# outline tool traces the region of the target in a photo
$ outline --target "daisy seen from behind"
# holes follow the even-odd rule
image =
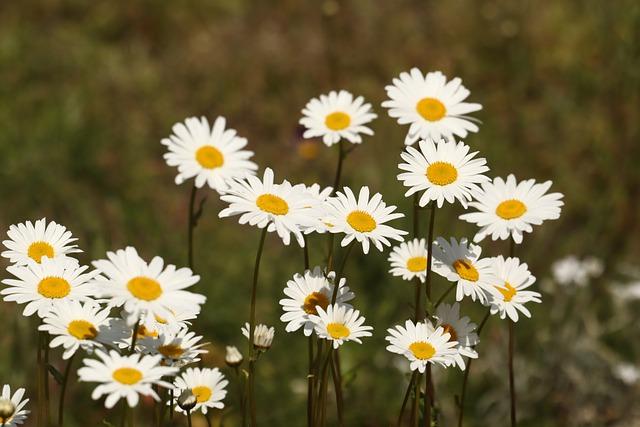
[[[144,337],[138,341],[139,347],[142,353],[162,356],[161,364],[165,366],[171,366],[180,367],[200,361],[200,355],[209,352],[203,348],[207,343],[201,343],[203,337],[185,329],[182,329],[176,332],[166,332],[162,333],[157,337]]]
[[[30,260],[40,263],[43,257],[54,259],[71,256],[70,254],[82,252],[74,243],[77,239],[73,237],[72,233],[63,226],[52,221],[48,223],[45,218],[43,218],[34,222],[28,221],[22,223],[11,225],[7,233],[8,239],[3,241],[3,245],[8,249],[1,253],[1,256],[6,258],[12,263],[20,265],[26,265]]]
[[[314,204],[308,206],[314,209],[313,215],[315,216],[316,221],[313,222],[311,226],[303,227],[305,235],[313,232],[322,233],[326,232],[330,225],[323,221],[327,214],[327,202],[333,191],[333,187],[328,187],[322,188],[319,184],[315,183],[310,186],[305,186],[305,192],[308,197],[314,200]]]
[[[424,283],[426,279],[426,271],[429,254],[425,238],[419,239],[416,238],[408,242],[404,242],[399,245],[394,247],[389,256],[388,260],[391,265],[390,273],[395,276],[401,276],[403,280],[410,281],[417,277],[420,281]]]
[[[465,363],[463,357],[477,358],[478,354],[474,348],[479,342],[479,338],[476,332],[477,326],[475,323],[471,322],[469,316],[460,316],[460,304],[457,302],[451,305],[443,303],[437,307],[435,316],[436,320],[436,327],[442,327],[446,333],[450,334],[450,341],[457,341],[456,349],[458,353],[455,358],[456,363],[461,370],[465,370]]]
[[[383,102],[382,106],[389,109],[388,113],[391,117],[396,118],[399,124],[410,125],[405,141],[405,145],[411,145],[420,139],[426,139],[439,140],[443,137],[452,140],[455,135],[461,138],[465,138],[469,132],[476,132],[480,129],[470,118],[467,114],[483,109],[480,104],[463,102],[471,93],[461,84],[461,79],[457,77],[447,82],[446,76],[439,71],[430,72],[425,75],[417,68],[412,68],[410,72],[402,72],[398,77],[393,79],[392,84],[385,87],[389,99]]]
[[[511,237],[518,245],[522,242],[524,232],[531,233],[534,225],[540,225],[546,220],[558,219],[563,205],[563,195],[559,193],[547,193],[553,182],[536,183],[533,179],[517,182],[515,176],[511,174],[504,180],[497,176],[492,182],[484,183],[481,191],[475,195],[475,200],[468,205],[478,211],[462,214],[459,219],[475,224],[481,228],[474,237],[474,242],[480,242],[487,236],[491,236],[492,240],[506,240]]]
[[[227,189],[229,180],[242,178],[254,174],[258,166],[249,159],[253,156],[253,152],[242,149],[248,144],[246,138],[239,137],[234,129],[226,128],[226,119],[218,116],[211,127],[205,117],[198,118],[190,117],[183,122],[175,124],[172,129],[174,133],[160,142],[170,150],[164,154],[167,165],[178,167],[178,174],[175,179],[176,184],[181,184],[186,180],[194,178],[194,185],[200,189],[206,184],[211,188],[221,193]]]
[[[269,327],[263,324],[256,324],[254,330],[253,346],[258,350],[262,351],[266,351],[271,347],[274,337],[275,331],[275,327]],[[247,321],[241,329],[242,334],[248,339],[250,339],[250,325]]]
[[[25,394],[25,388],[18,388],[12,395],[10,385],[4,384],[2,388],[2,392],[0,399],[11,403],[13,407],[13,413],[6,418],[0,417],[0,425],[7,427],[11,427],[23,424],[26,420],[30,412],[29,410],[24,409],[29,400],[30,399],[23,399]]]
[[[315,331],[319,338],[332,341],[335,350],[345,342],[350,341],[354,341],[361,344],[360,338],[372,336],[373,327],[364,325],[365,319],[358,310],[337,304],[328,305],[326,311],[317,305],[317,315],[312,315],[311,318],[315,325]]]
[[[407,147],[401,156],[406,163],[399,164],[399,169],[405,172],[399,174],[397,179],[403,182],[404,186],[409,188],[405,194],[407,197],[422,191],[422,195],[419,200],[419,205],[423,207],[432,201],[436,202],[438,207],[442,207],[445,201],[453,204],[457,199],[465,209],[468,201],[472,201],[472,193],[480,190],[479,184],[490,181],[485,174],[489,169],[484,158],[474,158],[478,152],[470,152],[470,147],[462,142],[449,141],[443,140],[436,142],[429,140],[420,140],[419,145],[420,151],[413,147]]]
[[[79,380],[85,382],[94,382],[99,384],[93,391],[91,397],[96,400],[106,395],[105,408],[112,408],[119,400],[125,398],[129,407],[135,407],[139,401],[139,396],[150,396],[157,401],[161,400],[154,390],[153,386],[172,388],[171,384],[161,379],[166,376],[173,376],[178,372],[178,368],[160,366],[161,356],[153,356],[137,354],[123,356],[112,350],[108,354],[99,350],[95,352],[99,359],[83,359],[84,366],[78,370]]]
[[[362,95],[355,98],[350,92],[343,90],[338,92],[332,91],[328,94],[324,94],[310,100],[302,111],[303,117],[298,122],[306,128],[303,138],[322,137],[324,144],[328,146],[338,143],[342,138],[352,143],[357,144],[362,142],[362,134],[373,135],[373,131],[366,125],[378,116],[372,112],[371,104],[365,103]]]
[[[369,188],[365,186],[360,189],[357,199],[350,187],[345,187],[343,192],[337,192],[336,196],[329,198],[327,215],[324,221],[331,226],[327,229],[333,233],[344,233],[345,235],[341,242],[341,246],[346,246],[354,240],[361,243],[364,254],[368,253],[371,243],[381,252],[384,246],[391,246],[390,240],[402,241],[407,232],[402,230],[396,229],[386,224],[389,221],[404,217],[403,213],[395,212],[396,206],[387,206],[383,200],[381,194],[377,193],[370,197]]]
[[[226,396],[227,392],[226,388],[229,382],[225,378],[218,368],[187,368],[182,374],[175,379],[174,385],[177,390],[176,396],[180,396],[182,391],[191,390],[196,399],[196,406],[190,411],[193,413],[199,410],[205,415],[212,408],[223,409],[225,405],[223,401]],[[176,409],[179,413],[185,411],[176,404]]]
[[[526,290],[537,280],[530,272],[526,263],[521,263],[518,258],[506,258],[499,256],[492,259],[493,263],[494,273],[496,280],[490,300],[490,308],[492,314],[499,313],[501,319],[504,319],[508,316],[513,322],[517,322],[519,318],[518,311],[530,319],[531,313],[524,305],[530,302],[541,303],[541,294],[534,291]]]

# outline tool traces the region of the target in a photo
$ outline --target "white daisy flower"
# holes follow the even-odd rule
[[[473,244],[469,244],[467,238],[462,238],[459,243],[454,237],[450,238],[450,242],[440,236],[432,246],[433,262],[432,270],[450,281],[457,282],[456,293],[456,300],[461,301],[464,296],[470,296],[474,302],[477,298],[483,304],[487,303],[489,296],[493,289],[494,278],[493,273],[493,261],[489,258],[480,259],[481,248]]]
[[[478,358],[478,353],[473,349],[479,342],[479,338],[476,332],[477,325],[469,320],[468,316],[460,317],[460,304],[457,302],[451,305],[443,303],[437,307],[435,317],[437,321],[436,327],[442,327],[445,333],[450,334],[450,341],[457,342],[456,350],[459,352],[454,359],[461,370],[465,370],[465,363],[463,357]]]
[[[162,380],[162,377],[176,375],[178,368],[160,366],[161,356],[153,356],[137,354],[122,356],[112,350],[108,354],[99,350],[95,352],[99,359],[83,359],[84,366],[78,370],[79,380],[85,382],[95,382],[100,383],[93,391],[91,396],[95,401],[106,394],[105,407],[111,409],[120,399],[125,398],[130,407],[135,407],[139,400],[139,395],[150,396],[157,401],[161,400],[153,389],[154,385],[167,388],[174,387],[169,383]]]
[[[333,187],[328,187],[322,188],[319,184],[315,183],[310,186],[305,187],[305,192],[307,196],[315,201],[314,205],[309,205],[309,207],[314,209],[315,220],[311,226],[303,227],[305,235],[313,232],[322,233],[326,232],[330,225],[324,222],[324,220],[328,211],[327,202],[333,191]]]
[[[338,92],[332,91],[327,95],[322,95],[318,98],[311,99],[302,111],[304,117],[298,122],[305,127],[304,138],[322,137],[323,142],[328,146],[338,143],[343,138],[352,143],[357,144],[362,142],[361,134],[374,135],[373,131],[366,125],[378,116],[371,111],[371,104],[364,103],[364,98],[360,96],[354,99],[352,94],[344,90]]]
[[[93,266],[107,277],[99,276],[95,282],[98,293],[109,299],[109,305],[117,307],[123,306],[128,316],[127,321],[130,326],[141,320],[142,316],[152,316],[171,321],[175,321],[175,313],[192,311],[205,303],[205,296],[184,290],[199,282],[199,276],[194,274],[189,268],[177,268],[173,265],[169,264],[165,266],[162,258],[155,256],[149,264],[141,258],[134,247],[128,247],[114,252],[107,252],[108,259],[93,261]]]
[[[259,350],[265,351],[269,349],[272,345],[273,340],[275,332],[274,327],[269,327],[263,324],[256,324],[254,331],[254,338],[253,343],[255,348]],[[241,329],[242,334],[248,339],[250,338],[250,324],[247,322]]]
[[[369,188],[365,186],[361,188],[357,200],[351,189],[344,187],[344,193],[338,191],[335,197],[328,198],[328,212],[324,221],[329,225],[328,230],[333,233],[346,233],[341,242],[341,246],[346,246],[354,239],[362,244],[364,254],[368,253],[371,241],[378,250],[383,251],[383,245],[390,246],[389,238],[400,242],[408,232],[393,228],[384,223],[405,216],[401,213],[393,213],[397,206],[387,206],[382,200],[382,195],[377,193],[370,198]]]
[[[7,233],[9,239],[3,241],[3,245],[8,249],[0,254],[3,257],[8,258],[11,263],[22,265],[26,265],[30,259],[40,264],[43,257],[53,259],[57,259],[61,257],[66,257],[74,253],[82,252],[73,242],[77,240],[65,227],[52,221],[47,224],[46,219],[45,218],[35,221],[35,224],[30,221],[23,223],[11,225]]]
[[[339,304],[334,304],[327,307],[326,311],[319,306],[316,306],[318,314],[310,316],[315,325],[315,331],[319,338],[328,340],[333,342],[333,348],[336,349],[345,342],[350,341],[354,341],[361,344],[360,337],[368,337],[372,335],[373,326],[364,326],[365,318],[361,316],[359,311]]]
[[[211,188],[221,193],[227,189],[230,180],[243,178],[249,175],[253,175],[257,169],[257,165],[249,160],[253,155],[252,151],[242,150],[247,144],[247,140],[237,136],[235,129],[225,128],[227,120],[223,117],[217,117],[211,129],[208,120],[204,117],[198,118],[192,117],[186,119],[184,123],[178,123],[173,126],[173,134],[168,138],[162,139],[161,143],[168,147],[169,152],[165,153],[164,158],[169,166],[177,166],[178,174],[175,179],[176,184],[181,184],[186,180],[195,177],[194,185],[199,188],[203,187],[205,183]]]
[[[546,220],[559,219],[563,204],[561,193],[546,193],[552,184],[551,180],[538,184],[532,179],[517,183],[514,175],[509,175],[505,182],[502,178],[496,177],[493,182],[483,183],[481,192],[475,195],[476,201],[468,204],[479,211],[464,214],[459,217],[467,222],[474,223],[481,228],[474,238],[475,243],[482,241],[487,235],[491,235],[492,240],[507,240],[511,236],[517,244],[522,243],[524,231],[529,233],[533,231],[532,225],[539,225]]]
[[[462,142],[448,141],[443,140],[436,143],[431,140],[420,140],[419,145],[420,151],[408,146],[401,156],[406,163],[399,164],[399,169],[407,171],[398,175],[398,180],[402,181],[405,187],[410,187],[405,194],[407,197],[421,191],[423,192],[418,204],[424,208],[431,200],[436,201],[438,207],[442,207],[445,200],[449,203],[454,203],[457,199],[465,209],[468,201],[472,201],[472,192],[480,190],[479,184],[490,181],[488,177],[483,174],[489,170],[485,158],[474,158],[478,152],[469,153],[470,147]]]
[[[405,140],[405,145],[412,145],[419,139],[426,139],[439,140],[444,137],[451,140],[456,136],[464,139],[469,132],[476,132],[480,129],[465,115],[483,109],[480,104],[462,102],[471,94],[461,83],[461,79],[456,77],[448,82],[446,76],[439,71],[427,73],[425,77],[419,69],[413,68],[410,73],[402,72],[399,77],[393,79],[393,84],[385,87],[389,100],[383,102],[382,106],[389,109],[389,115],[397,119],[399,124],[411,124]]]
[[[242,364],[244,359],[242,354],[237,347],[233,346],[226,346],[225,363],[230,367],[237,367]]]
[[[554,280],[561,285],[575,284],[580,287],[586,286],[592,278],[600,276],[604,269],[602,262],[598,259],[594,257],[587,257],[582,261],[572,254],[566,257],[552,263],[552,271]]]
[[[385,338],[390,344],[385,348],[390,352],[403,355],[410,361],[410,369],[413,371],[417,370],[422,374],[425,370],[428,363],[435,364],[447,367],[455,363],[456,349],[458,343],[450,339],[451,337],[449,333],[445,332],[443,327],[434,328],[430,322],[419,322],[415,323],[411,320],[407,320],[404,326],[398,325],[387,330],[390,335]]]
[[[274,184],[274,175],[271,169],[267,168],[264,173],[262,181],[256,177],[250,176],[245,179],[231,183],[227,193],[220,198],[231,205],[218,214],[222,218],[240,214],[239,224],[247,224],[261,228],[267,227],[268,232],[276,231],[286,246],[290,243],[290,234],[293,234],[300,246],[304,248],[303,228],[315,226],[317,219],[314,210],[315,200],[307,195],[302,184],[293,186],[286,180],[279,184]]]
[[[23,316],[30,316],[37,312],[38,317],[44,317],[55,304],[65,301],[91,301],[94,294],[94,288],[91,283],[99,272],[92,271],[85,273],[88,267],[78,265],[77,261],[69,258],[63,258],[51,259],[44,256],[39,264],[32,260],[25,265],[15,265],[7,267],[7,271],[13,275],[16,279],[5,279],[1,282],[8,286],[1,290],[0,294],[5,295],[4,301],[14,301],[19,304],[26,304],[23,312]]]
[[[4,417],[0,415],[0,425],[7,427],[11,427],[22,424],[27,420],[27,416],[31,411],[24,409],[25,405],[29,402],[29,399],[23,399],[25,392],[24,388],[17,389],[12,396],[10,386],[6,384],[2,388],[2,394],[0,399],[10,402],[13,409],[12,414]]]
[[[145,354],[158,355],[162,356],[161,364],[165,366],[171,366],[180,367],[200,361],[200,354],[208,353],[208,351],[202,348],[207,344],[199,342],[204,338],[195,334],[185,329],[183,329],[175,333],[162,333],[157,338],[149,337],[143,337],[138,343],[141,352]]]
[[[227,392],[226,388],[229,382],[225,378],[218,368],[187,368],[182,374],[175,379],[174,386],[177,392],[173,394],[179,396],[184,390],[190,390],[193,394],[197,402],[195,406],[190,412],[193,413],[199,410],[204,414],[207,414],[208,410],[214,408],[223,409],[225,405],[223,401],[226,396]],[[175,406],[178,412],[184,412],[179,406]]]
[[[518,311],[522,312],[526,317],[530,318],[532,313],[523,305],[529,302],[541,303],[541,294],[537,292],[525,290],[537,280],[530,272],[526,263],[520,263],[519,258],[506,258],[499,256],[492,259],[496,279],[490,301],[491,314],[499,313],[501,319],[505,319],[507,315],[514,322],[518,321]]]
[[[80,348],[90,353],[95,349],[103,349],[105,345],[113,345],[127,336],[127,331],[122,327],[121,322],[114,322],[119,319],[109,318],[110,308],[103,309],[94,302],[86,302],[84,305],[77,301],[66,301],[55,305],[45,316],[39,330],[48,332],[53,338],[50,343],[51,349],[60,346],[64,347],[63,359],[69,359]]]
[[[425,238],[419,239],[416,238],[408,242],[404,242],[393,248],[388,259],[391,265],[390,273],[395,276],[400,276],[405,280],[410,281],[417,277],[424,283],[426,279],[426,271],[429,255]]]
[[[326,276],[321,268],[316,266],[313,271],[305,270],[304,275],[296,274],[288,281],[284,293],[290,298],[282,299],[279,302],[283,309],[284,313],[279,319],[287,324],[286,332],[295,332],[302,327],[305,336],[311,336],[315,325],[309,316],[318,315],[317,306],[325,310],[331,302],[334,289],[335,272],[329,272]],[[346,284],[346,279],[341,278],[336,299],[336,303],[350,307],[346,302],[356,297]]]

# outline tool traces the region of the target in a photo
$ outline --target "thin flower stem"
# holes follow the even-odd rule
[[[192,427],[191,412],[190,410],[186,410],[186,414],[188,423],[188,427]]]
[[[431,289],[432,267],[432,259],[431,248],[433,240],[434,230],[434,224],[435,220],[436,208],[435,202],[431,201],[431,213],[429,222],[428,237],[427,243],[429,254],[427,262],[427,266],[425,282],[426,286],[426,295],[428,304],[431,300]]]
[[[71,357],[68,361],[64,372],[60,392],[60,396],[58,412],[58,426],[63,427],[64,423],[64,405],[65,397],[67,386],[72,364],[77,353],[77,350]]]
[[[251,426],[256,427],[256,409],[254,392],[255,382],[255,360],[256,362],[254,344],[256,316],[255,312],[256,306],[256,298],[260,264],[269,223],[262,230],[254,267],[250,309],[249,334],[249,367],[248,390],[248,396]]]
[[[516,396],[514,380],[513,358],[514,348],[514,322],[509,320],[509,334],[508,355],[508,359],[510,396],[510,413],[511,427],[516,427]]]
[[[308,243],[306,235],[303,235],[304,245],[303,249],[304,261],[304,267],[307,271],[310,267],[310,261],[309,256]]]
[[[331,195],[333,196],[339,189],[341,179],[343,163],[344,159],[346,156],[346,152],[344,148],[344,144],[342,140],[339,143],[339,154],[335,177],[334,180],[333,187]]]
[[[414,321],[418,322],[420,318],[422,310],[421,309],[421,296],[422,292],[421,287],[422,282],[419,277],[416,277],[414,281],[415,281],[415,300],[414,304],[415,306],[414,317]],[[419,200],[417,192],[413,199],[413,237],[418,239],[419,233]]]
[[[331,357],[330,365],[336,396],[338,424],[342,427],[344,425],[343,416],[343,399],[342,394],[341,379],[338,374],[339,370],[339,366],[337,360],[338,352],[335,352],[335,357]]]
[[[129,351],[129,355],[131,355],[135,352],[135,348],[138,336],[138,331],[141,319],[139,317],[138,319],[133,327],[132,338],[131,347],[130,345]]]
[[[314,389],[314,360],[313,339],[313,335],[308,337],[308,363],[309,363],[307,379],[308,384],[307,397],[307,423],[308,427],[312,427],[313,421],[313,411],[314,407],[313,403]]]
[[[127,399],[122,399],[122,412],[121,427],[125,427],[128,413],[128,406],[126,400]]]
[[[413,371],[410,381],[405,392],[404,396],[399,415],[398,417],[396,426],[399,427],[401,426],[402,421],[405,410],[410,394],[413,384],[416,379],[417,373],[416,371]]]
[[[334,280],[334,287],[332,295],[331,304],[335,304],[337,298],[339,285],[342,278],[344,274],[344,270],[346,266],[347,260],[350,254],[352,249],[356,242],[355,238],[347,247],[341,263]]]
[[[421,374],[418,375],[414,384],[414,400],[412,408],[412,414],[411,421],[412,427],[418,427],[419,423],[419,406],[420,392]]]
[[[318,427],[323,427],[325,422],[326,408],[326,397],[328,382],[328,367],[333,351],[333,346],[330,342],[329,344],[325,360],[323,364],[321,376],[321,383],[317,402],[319,403],[316,410],[316,421],[315,425]]]
[[[38,388],[37,392],[38,398],[38,410],[37,412],[39,425],[46,425],[46,420],[44,417],[44,379],[45,371],[46,367],[43,362],[43,351],[44,333],[40,331],[37,332],[38,337],[37,350],[38,381]]]
[[[203,414],[203,416],[205,419],[208,427],[212,427],[211,421],[209,417],[209,413],[205,414]]]
[[[425,282],[426,288],[426,307],[431,307],[431,299],[432,261],[433,256],[431,252],[434,233],[434,226],[437,207],[435,201],[431,201],[431,213],[429,221],[428,236],[427,244],[429,249],[429,254],[427,262],[427,266]],[[424,411],[424,426],[430,427],[431,419],[431,408],[432,404],[435,404],[435,390],[431,373],[431,365],[429,364],[426,371],[425,378]],[[427,315],[433,315],[433,313],[427,313]]]
[[[195,212],[195,203],[196,195],[198,188],[194,185],[191,190],[190,197],[189,205],[188,222],[188,265],[191,270],[195,269],[194,268],[193,253],[193,234],[195,227],[196,223]]]
[[[44,413],[43,417],[46,423],[45,425],[48,426],[50,422],[49,416],[50,404],[49,372],[49,364],[50,342],[50,336],[48,332],[44,332],[44,386],[45,398]]]

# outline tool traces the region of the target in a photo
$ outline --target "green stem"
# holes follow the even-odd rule
[[[414,400],[412,408],[412,414],[411,421],[412,427],[418,427],[419,423],[419,408],[420,390],[421,374],[418,375],[414,384]]]
[[[190,410],[186,410],[186,414],[188,423],[188,427],[192,427],[191,412]]]
[[[197,190],[197,187],[194,185],[191,190],[190,197],[189,205],[188,230],[188,265],[191,270],[195,269],[194,268],[193,255],[193,234],[195,227],[195,202]]]
[[[416,379],[417,373],[417,371],[413,371],[411,378],[406,390],[401,407],[396,426],[399,427],[401,426],[403,416],[405,411],[406,405],[408,401],[413,384]]]
[[[50,336],[48,332],[44,332],[44,385],[45,399],[44,414],[44,418],[46,422],[45,426],[49,426],[50,420],[49,421],[50,399],[49,376],[48,365],[49,367],[49,357],[50,349],[49,344],[50,340]]]
[[[414,278],[415,284],[415,302],[414,321],[417,322],[419,321],[422,310],[421,309],[421,288],[422,282],[419,277]],[[417,192],[413,199],[413,237],[416,238],[419,236],[419,198]]]
[[[334,386],[336,397],[337,408],[338,424],[343,427],[343,400],[341,383],[341,379],[338,374],[339,370],[339,365],[337,360],[338,352],[335,352],[335,357],[331,357],[331,361],[330,365]]]
[[[343,163],[345,156],[346,158],[346,153],[344,149],[344,144],[342,140],[339,143],[339,154],[335,177],[334,180],[333,187],[331,195],[333,196],[339,189],[341,179]]]
[[[67,389],[68,380],[72,364],[77,353],[77,350],[71,357],[67,363],[63,376],[60,393],[59,407],[58,412],[58,426],[63,427],[64,423],[64,405],[66,389]]]
[[[307,423],[308,427],[312,427],[313,421],[313,413],[314,377],[314,360],[313,339],[313,335],[308,337],[308,363],[309,363],[307,379],[308,384],[307,397]]]
[[[41,425],[46,426],[47,422],[44,416],[44,381],[45,371],[46,367],[43,362],[43,352],[44,332],[38,331],[37,355],[38,377],[38,388],[37,392],[38,398],[37,412],[38,424]]]
[[[326,408],[326,397],[328,382],[328,366],[332,356],[333,351],[333,347],[331,343],[329,343],[329,347],[327,353],[322,369],[321,380],[318,399],[317,400],[318,403],[316,411],[316,421],[318,421],[314,424],[318,427],[323,427],[325,422]]]
[[[431,201],[431,213],[429,223],[427,244],[429,249],[429,254],[427,264],[427,268],[425,281],[426,289],[426,295],[427,307],[431,306],[431,299],[432,261],[432,254],[431,252],[434,233],[434,227],[436,211],[437,207],[435,201]],[[428,363],[425,378],[426,386],[424,396],[424,425],[430,427],[431,417],[431,407],[435,402],[435,390],[431,373],[431,365]],[[427,313],[427,315],[432,314],[434,313]]]
[[[131,345],[129,349],[129,355],[131,355],[135,352],[135,348],[137,340],[138,335],[138,331],[140,323],[140,319],[139,317],[133,328]]]
[[[516,396],[514,380],[513,358],[514,348],[514,322],[509,320],[509,325],[508,332],[509,330],[508,349],[508,359],[509,377],[510,399],[510,413],[511,427],[516,427]]]
[[[335,304],[337,298],[339,285],[344,273],[344,268],[345,270],[347,260],[350,254],[352,249],[356,242],[355,238],[347,247],[343,258],[334,280],[334,287],[332,295],[331,304]]]

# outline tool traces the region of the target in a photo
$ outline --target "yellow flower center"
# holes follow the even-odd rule
[[[429,165],[426,171],[426,175],[428,180],[433,184],[440,186],[445,186],[450,184],[456,181],[458,176],[457,169],[451,164],[447,162],[438,161]]]
[[[214,169],[220,167],[224,164],[224,157],[222,153],[216,148],[212,146],[201,146],[196,152],[196,160],[203,168],[208,169]]]
[[[351,123],[351,119],[349,115],[343,112],[334,112],[326,116],[325,121],[325,125],[330,129],[334,131],[342,130],[348,127]]]
[[[39,282],[38,287],[38,292],[43,296],[47,298],[52,298],[54,299],[63,298],[70,294],[71,287],[68,281],[62,278],[58,277],[46,277]]]
[[[131,278],[127,284],[127,288],[134,297],[146,301],[153,301],[160,297],[163,293],[162,288],[156,280],[142,276]]]
[[[140,325],[137,330],[137,337],[140,338],[146,337],[151,338],[157,338],[159,334],[158,333],[157,331],[154,331],[147,328],[143,325]]]
[[[506,220],[515,219],[521,217],[527,210],[525,204],[518,200],[514,199],[510,199],[502,202],[498,205],[495,212],[500,217]]]
[[[112,374],[113,379],[122,384],[127,385],[132,385],[138,383],[143,377],[142,373],[138,369],[126,367],[115,369],[115,371]]]
[[[505,302],[510,302],[513,298],[516,295],[517,291],[510,283],[506,282],[505,281],[504,287],[495,286],[498,291],[502,294]]]
[[[438,121],[445,117],[447,111],[445,106],[440,100],[433,98],[427,98],[429,97],[421,99],[417,104],[416,107],[417,112],[427,121]]]
[[[449,333],[450,337],[449,341],[458,341],[458,337],[456,331],[451,324],[446,324],[446,323],[441,325],[444,329],[444,333]]]
[[[362,233],[367,232],[373,231],[377,226],[376,222],[372,216],[368,213],[360,210],[356,210],[351,212],[347,217],[347,221],[350,226],[357,231]]]
[[[197,403],[201,403],[209,401],[212,395],[212,391],[209,387],[205,386],[196,386],[191,389],[191,390],[193,394],[196,398]]]
[[[329,304],[329,300],[325,294],[321,292],[313,292],[306,297],[302,307],[305,312],[309,314],[317,315],[317,308],[319,305],[322,309],[326,309]]]
[[[479,279],[479,274],[477,270],[472,263],[465,259],[459,259],[453,262],[453,267],[458,275],[463,279],[468,281],[475,282]]]
[[[350,330],[344,324],[340,323],[329,323],[327,326],[327,331],[333,339],[340,339],[348,337],[350,334]]]
[[[55,253],[53,247],[49,243],[42,241],[32,242],[28,249],[27,253],[30,258],[39,263],[41,262],[41,258],[45,256],[49,258],[53,258]]]
[[[98,336],[98,332],[93,324],[85,320],[72,320],[68,325],[67,329],[69,334],[80,340],[92,340]]]
[[[184,353],[184,349],[179,346],[180,345],[174,344],[163,345],[158,347],[158,352],[167,358],[174,359],[178,359]]]
[[[422,256],[416,256],[418,257],[413,257],[408,259],[406,265],[407,269],[410,271],[415,273],[425,271],[427,266],[427,258]]]
[[[271,194],[266,193],[259,196],[256,200],[256,204],[262,211],[276,215],[286,215],[289,211],[289,207],[286,201],[282,198],[278,196]]]
[[[429,343],[421,341],[413,342],[409,347],[409,349],[414,356],[418,359],[423,360],[427,360],[433,357],[436,352],[435,348]]]

